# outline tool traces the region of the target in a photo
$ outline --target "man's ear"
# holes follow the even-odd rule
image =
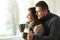
[[[46,8],[44,11],[45,15],[47,15],[48,11]]]

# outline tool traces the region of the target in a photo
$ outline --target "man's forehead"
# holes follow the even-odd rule
[[[41,10],[41,7],[36,7],[36,11],[37,11]]]

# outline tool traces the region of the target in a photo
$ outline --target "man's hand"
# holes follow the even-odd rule
[[[27,36],[27,40],[33,40],[33,35],[34,37],[33,33],[30,32]]]

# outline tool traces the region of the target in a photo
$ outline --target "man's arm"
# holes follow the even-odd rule
[[[50,25],[51,29],[50,27],[50,35],[46,37],[44,36],[37,36],[37,37],[33,36],[35,37],[31,39],[35,40],[39,40],[36,38],[38,37],[39,39],[40,40],[58,40],[58,38],[60,31],[59,32],[60,28],[60,20],[57,18],[53,21],[52,22]],[[31,35],[30,34],[30,36],[31,36]]]
[[[57,40],[58,38],[58,36],[60,32],[59,29],[60,31],[60,19],[58,18],[56,18],[51,22],[50,27],[50,35],[46,37],[42,36],[41,37],[45,40]],[[39,39],[41,40],[41,38]]]
[[[51,22],[50,27],[51,27],[50,30],[50,35],[48,36],[48,40],[57,40],[58,38],[58,36],[60,33],[59,29],[60,31],[60,19],[58,18],[57,18]]]

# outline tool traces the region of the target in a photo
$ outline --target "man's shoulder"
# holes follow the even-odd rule
[[[51,25],[51,23],[56,22],[60,22],[60,17],[58,15],[54,14],[51,13],[51,15],[50,13],[51,17],[47,22],[48,25]]]
[[[55,19],[53,20],[60,20],[60,17],[58,15],[54,14],[51,13],[52,17],[51,16],[51,20]]]

